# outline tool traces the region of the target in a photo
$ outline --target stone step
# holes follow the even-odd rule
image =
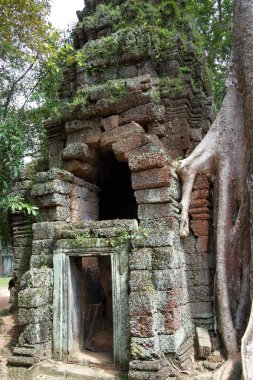
[[[15,348],[14,346],[13,353],[14,355],[34,357],[36,353],[36,349],[33,347],[24,347],[16,346]]]
[[[9,358],[8,362],[10,365],[17,366],[30,366],[34,364],[34,357],[30,356],[17,355],[13,355]]]
[[[35,364],[27,370],[25,376],[26,380],[48,380],[46,379],[55,380],[63,379],[74,380],[78,379],[87,380],[114,380],[127,379],[127,375],[122,375],[119,371],[111,369],[95,368],[73,364],[69,364],[50,361]]]

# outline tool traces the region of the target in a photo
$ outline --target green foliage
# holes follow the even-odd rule
[[[140,51],[142,56],[149,56],[159,62],[167,57],[163,54],[174,45],[172,38],[175,37],[178,31],[178,23],[181,16],[181,12],[176,2],[169,0],[163,0],[154,5],[151,1],[141,0],[137,2],[134,0],[130,0],[120,6],[114,6],[111,4],[102,4],[98,5],[94,14],[87,17],[83,22],[84,30],[98,28],[104,25],[111,25],[114,34],[95,40],[90,41],[81,49],[77,52],[76,56],[77,64],[89,70],[102,69],[109,64],[117,63],[125,52],[129,51],[133,54],[138,54]]]
[[[0,170],[0,201],[1,221],[0,228],[5,239],[7,235],[7,217],[9,209],[23,212],[27,215],[37,215],[37,209],[21,198],[14,198],[9,195],[13,182],[19,175],[23,162],[23,157],[29,155],[33,157],[39,156],[45,151],[43,121],[51,114],[54,107],[58,101],[57,93],[63,69],[72,59],[71,53],[72,45],[61,41],[59,34],[53,29],[48,20],[50,8],[48,0],[3,0],[0,5],[0,22],[1,26],[0,35],[0,153],[1,157]]]
[[[170,27],[176,23],[180,17],[180,10],[178,6],[176,1],[166,0],[162,0],[154,5],[151,1],[141,0],[137,2],[134,0],[130,0],[121,6],[121,10],[120,21],[118,25],[113,26],[119,28],[124,28],[128,26],[147,26],[151,25],[162,28],[166,28]]]
[[[116,5],[117,6],[113,6],[112,4],[99,4],[96,9],[96,12],[92,15],[88,16],[85,18],[85,22],[83,24],[85,32],[86,31],[93,29],[105,24],[117,25],[121,17],[120,6]]]
[[[206,61],[204,64],[204,87],[208,90],[209,94],[212,90],[213,83],[212,82],[212,74]],[[218,101],[219,100],[218,96],[216,96],[216,105]],[[225,81],[225,78],[224,79]],[[223,89],[224,91],[224,88]],[[216,92],[215,93],[216,95]]]
[[[158,83],[160,87],[161,94],[165,96],[175,97],[176,96],[183,92],[184,86],[184,82],[182,78],[180,77],[173,78],[169,77],[163,77],[158,79]]]
[[[131,240],[132,236],[131,232],[130,232],[126,230],[122,230],[120,233],[120,240],[121,244],[123,244],[128,241]]]
[[[27,202],[20,196],[14,196],[10,195],[12,183],[19,176],[21,167],[21,161],[25,148],[27,147],[26,142],[27,137],[24,130],[16,125],[18,119],[12,115],[7,118],[0,121],[0,150],[1,154],[0,169],[0,209],[1,213],[0,234],[4,244],[6,245],[9,239],[8,222],[8,213],[11,209],[12,212],[18,211],[22,212],[26,215],[31,215],[36,216],[38,213],[38,208]]]
[[[191,25],[194,38],[195,38],[195,45],[200,46],[207,56],[207,61],[213,86],[213,90],[217,107],[219,107],[224,94],[224,85],[226,74],[226,69],[230,59],[232,42],[232,26],[233,4],[233,0],[222,0],[218,2],[213,0],[190,0],[186,2],[185,10],[187,22]]]
[[[46,80],[46,75],[49,71],[45,69],[46,62],[52,61],[58,48],[59,42],[59,34],[54,31],[47,19],[50,9],[47,0],[29,0],[27,1],[21,0],[2,1],[0,16],[1,27],[0,36],[0,89],[0,105],[2,117],[6,118],[9,114],[21,109],[25,111],[32,107],[37,100],[34,94],[38,93],[42,82]]]
[[[109,36],[102,38],[104,39],[93,40],[89,42],[85,45],[83,49],[79,50],[76,55],[76,58],[78,65],[92,71],[94,67],[98,66],[102,68],[111,62],[111,60],[114,60],[117,55],[119,51],[119,43],[117,38],[115,38],[115,34],[111,36]]]
[[[108,246],[113,248],[114,246],[115,248],[116,243],[114,239],[112,238],[108,238],[110,239],[106,239],[106,243]]]
[[[173,47],[175,43],[175,39],[177,32],[175,28],[169,29],[152,25],[144,25],[131,28],[127,26],[114,34],[101,39],[93,40],[84,45],[84,47],[77,52],[76,57],[77,64],[91,72],[95,70],[103,70],[108,65],[117,64],[121,63],[121,59],[124,54],[138,55],[149,57],[159,62],[165,59],[169,49]]]
[[[180,69],[182,73],[182,74],[186,74],[191,72],[191,69],[187,66],[181,66]]]
[[[178,32],[175,28],[169,29],[161,27],[152,26],[148,26],[150,27],[147,27],[147,31],[149,32],[151,40],[151,56],[156,62],[160,62],[166,59],[167,53],[172,49],[175,44],[175,36],[176,38]]]
[[[40,0],[36,1],[32,0],[2,0],[0,7],[0,20],[1,28],[0,32],[1,48],[4,48],[7,52],[11,51],[15,55],[21,55],[25,54],[28,56],[35,51],[44,50],[44,37],[47,31],[49,25],[46,19],[50,11],[49,2],[46,0]]]
[[[157,90],[152,90],[150,95],[151,95],[152,100],[156,103],[160,102],[160,92]]]
[[[89,107],[90,99],[90,88],[84,88],[82,89],[77,91],[75,97],[69,102],[68,107],[70,107],[70,109],[74,109],[78,106],[81,105],[84,107]]]
[[[212,89],[215,96],[215,98],[216,108],[219,109],[221,105],[222,100],[224,96],[224,92],[226,76],[226,68],[224,67],[223,66],[222,70],[212,71],[212,74],[213,80],[211,81],[212,85]]]
[[[142,244],[143,246],[145,243],[146,238],[147,240],[148,234],[147,229],[139,227],[137,230],[132,231],[122,230],[120,233],[120,238],[121,244],[123,244],[128,241],[131,241],[132,244],[134,248],[134,246]]]
[[[38,216],[38,207],[26,202],[22,196],[18,195],[10,195],[7,191],[2,193],[0,196],[0,203],[1,217],[0,230],[1,242],[4,246],[8,246],[10,240],[8,219],[9,211],[16,212],[22,212],[25,216],[27,218],[31,217]]]
[[[74,246],[79,247],[83,245],[86,241],[87,239],[91,237],[91,232],[92,231],[88,230],[86,231],[85,231],[81,234],[76,234],[73,243]]]
[[[141,246],[145,246],[145,241],[148,237],[148,232],[146,228],[143,228],[139,227],[138,230],[133,231],[131,234],[131,239],[133,247],[143,245]]]
[[[54,113],[58,106],[58,92],[64,68],[74,60],[74,49],[66,38],[61,37],[52,27],[48,20],[48,16],[50,9],[48,0],[13,0],[9,1],[3,0],[0,6],[0,21],[1,25],[0,36],[0,123],[6,130],[6,135],[18,136],[20,142],[17,155],[13,150],[9,150],[9,160],[16,163],[16,170],[18,172],[21,158],[26,155],[38,156],[43,149],[44,137],[44,131],[43,124],[44,120]],[[0,154],[5,157],[5,152],[3,152],[0,145]],[[9,179],[13,180],[15,176],[10,175]],[[0,182],[0,195],[2,185]]]
[[[23,198],[19,195],[15,195],[17,196],[10,196],[5,199],[1,204],[2,208],[6,207],[8,209],[11,209],[12,212],[19,212],[21,211],[25,213],[26,215],[37,216],[39,211],[38,212],[39,208],[35,206],[25,202]],[[8,203],[5,206],[3,202],[6,202],[6,199]]]
[[[107,99],[109,103],[113,103],[118,99],[127,95],[128,92],[126,88],[126,85],[124,80],[110,80],[106,82],[105,88],[105,92],[107,96]]]
[[[80,107],[83,109],[87,110],[91,109],[92,104],[91,97],[92,93],[96,92],[100,93],[102,97],[106,98],[107,102],[111,104],[115,103],[118,99],[127,95],[128,93],[125,82],[126,81],[117,79],[118,80],[108,80],[105,84],[101,85],[88,86],[81,89],[77,91],[73,99],[69,102],[59,103],[62,108],[67,109],[71,112]],[[60,108],[57,113],[60,114]]]
[[[105,25],[111,25],[113,32],[130,27],[138,27],[154,25],[158,27],[165,28],[170,26],[180,19],[181,14],[180,9],[176,1],[168,0],[162,0],[154,5],[151,1],[141,0],[137,1],[135,0],[129,0],[121,6],[110,4],[99,4],[96,8],[96,10],[93,15],[87,16],[82,24],[85,31],[98,28]]]
[[[31,0],[26,1],[22,0],[13,0],[9,1],[2,1],[0,7],[0,21],[1,25],[0,38],[0,136],[1,141],[0,152],[2,158],[0,184],[0,196],[3,190],[10,186],[12,180],[17,177],[20,167],[22,158],[28,151],[32,153],[39,149],[39,143],[42,137],[41,129],[42,108],[34,95],[38,91],[40,84],[45,77],[41,74],[41,68],[43,63],[50,54],[48,46],[56,41],[57,35],[52,29],[47,20],[49,9],[48,2],[44,0],[37,1]],[[34,112],[36,107],[39,112]]]
[[[0,150],[1,154],[0,169],[0,196],[6,192],[9,188],[11,184],[10,179],[14,179],[18,177],[20,167],[20,163],[21,159],[24,149],[24,134],[22,130],[17,127],[13,118],[9,118],[6,120],[0,120]]]

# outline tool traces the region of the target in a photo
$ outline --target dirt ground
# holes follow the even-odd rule
[[[0,380],[9,380],[12,378],[19,379],[23,379],[22,373],[24,372],[24,369],[20,368],[12,374],[13,369],[7,366],[8,359],[11,355],[12,350],[16,343],[19,335],[19,332],[17,327],[17,315],[12,313],[11,307],[11,303],[9,303],[9,291],[6,289],[0,289]]]

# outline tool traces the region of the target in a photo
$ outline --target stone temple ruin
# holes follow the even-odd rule
[[[203,176],[198,176],[195,183],[190,211],[191,236],[184,239],[179,238],[180,198],[180,184],[173,167],[173,162],[189,153],[200,142],[210,125],[213,110],[209,87],[205,78],[203,61],[195,49],[190,28],[179,19],[177,23],[177,32],[162,36],[160,46],[157,41],[158,29],[137,23],[138,9],[132,0],[97,1],[86,0],[84,10],[78,13],[79,22],[74,30],[74,47],[80,54],[82,63],[72,65],[66,70],[60,92],[64,104],[59,117],[48,120],[45,125],[49,152],[49,162],[38,165],[36,175],[27,172],[14,186],[13,191],[23,195],[40,208],[39,218],[28,219],[18,213],[12,214],[14,269],[19,277],[18,294],[18,315],[22,331],[10,361],[14,365],[30,365],[47,358],[75,362],[86,348],[111,353],[118,369],[128,372],[129,379],[166,379],[172,368],[190,369],[193,351],[196,327],[205,327],[212,332],[214,328],[213,295],[213,279],[215,271],[211,224],[211,203],[208,180]],[[102,301],[92,301],[95,280],[103,290],[103,304],[102,308],[90,307]],[[96,318],[95,333],[90,341],[88,337],[95,312]],[[167,18],[168,29],[173,26],[175,15],[172,9]],[[160,0],[145,2],[159,10]],[[124,15],[128,27],[120,27],[120,15]],[[178,2],[178,13],[182,5]]]

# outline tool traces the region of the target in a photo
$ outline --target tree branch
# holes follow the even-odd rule
[[[44,75],[41,77],[40,77],[30,91],[25,100],[21,108],[23,111],[25,107],[25,106],[27,103],[30,97],[34,91],[38,86],[41,83],[42,79],[46,76]]]
[[[3,108],[4,108],[3,115],[4,119],[7,115],[8,109],[10,103],[15,89],[17,84],[22,80],[33,67],[38,58],[38,54],[37,54],[34,60],[30,65],[24,72],[21,76],[16,79],[12,84],[8,95]]]
[[[218,5],[218,10],[219,18],[219,22],[222,23],[222,9],[221,0],[219,0],[217,1]]]

